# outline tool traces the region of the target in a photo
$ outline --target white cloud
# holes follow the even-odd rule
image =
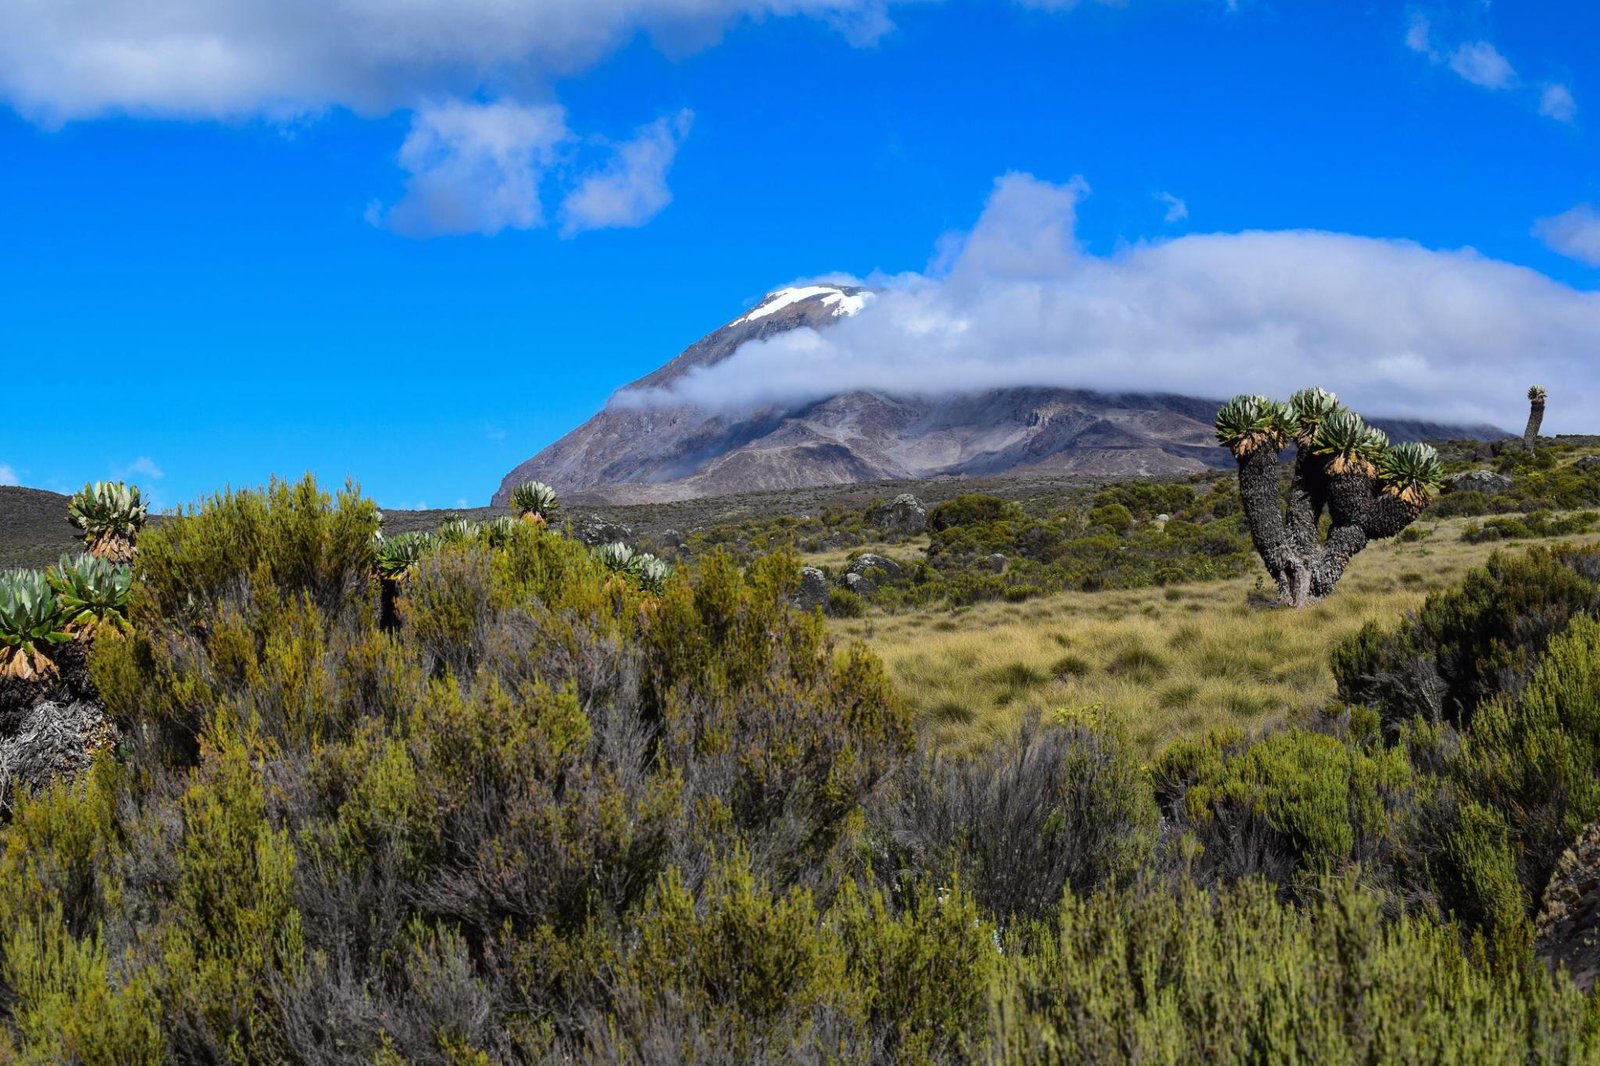
[[[1167,192],[1157,193],[1157,198],[1167,207],[1164,216],[1164,221],[1171,223],[1186,220],[1189,216],[1189,211],[1185,200]]]
[[[17,0],[0,5],[0,97],[45,125],[120,112],[198,118],[307,115],[335,106],[377,115],[446,96],[503,95],[585,69],[638,35],[709,41],[738,20],[802,15],[827,20],[856,41],[870,40],[888,30],[888,0],[423,0],[153,0],[133,5],[120,0]]]
[[[1405,39],[1406,46],[1412,51],[1429,56],[1437,61],[1438,54],[1432,43],[1431,30],[1431,23],[1425,16],[1413,15],[1408,23]]]
[[[1483,40],[1461,43],[1446,53],[1437,42],[1430,19],[1414,13],[1408,21],[1404,42],[1409,50],[1425,56],[1435,65],[1445,64],[1456,74],[1470,83],[1494,90],[1510,89],[1518,83],[1514,67],[1493,44]]]
[[[1479,86],[1495,90],[1509,89],[1518,82],[1514,68],[1493,45],[1485,41],[1477,41],[1460,45],[1451,54],[1448,61],[1450,68],[1466,81]]]
[[[13,467],[6,464],[0,463],[0,486],[15,486],[20,485],[20,481]]]
[[[482,105],[452,101],[419,109],[399,154],[399,163],[409,174],[405,195],[393,208],[369,211],[369,219],[410,236],[473,233],[493,234],[507,228],[530,229],[544,224],[539,188],[544,172],[560,145],[570,138],[562,109],[556,105],[524,106],[504,101]]]
[[[562,206],[562,234],[568,236],[586,230],[615,227],[638,227],[654,217],[673,199],[665,181],[667,173],[692,123],[693,113],[685,108],[671,119],[663,118],[639,130],[634,139],[618,147],[609,164],[585,177],[567,197]]]
[[[1561,84],[1552,83],[1544,86],[1541,93],[1539,110],[1541,114],[1561,122],[1570,123],[1575,120],[1577,109],[1575,98],[1568,87]]]
[[[141,476],[150,480],[160,480],[165,476],[163,471],[149,456],[140,456],[131,463],[115,471],[115,476],[120,479],[125,479],[136,476]]]
[[[1524,267],[1486,258],[1470,250],[1436,251],[1412,243],[1306,230],[1199,235],[1129,247],[1109,256],[1087,255],[1072,238],[1078,204],[1088,191],[1081,179],[1060,186],[1015,173],[1000,179],[982,216],[946,270],[871,280],[881,296],[860,313],[820,332],[802,329],[746,345],[724,363],[691,372],[668,394],[619,394],[617,404],[688,402],[720,408],[799,403],[855,389],[917,395],[1029,385],[1219,397],[1248,390],[1283,395],[1308,384],[1325,385],[1365,412],[1514,424],[1522,414],[1528,380],[1549,382],[1568,411],[1600,410],[1600,372],[1589,356],[1600,331],[1600,294],[1577,291]]]
[[[1592,266],[1600,267],[1600,212],[1585,202],[1559,215],[1541,219],[1536,222],[1533,231],[1535,235],[1554,251]]]

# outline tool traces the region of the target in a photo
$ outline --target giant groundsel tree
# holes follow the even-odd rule
[[[1371,540],[1395,536],[1419,516],[1438,487],[1443,473],[1435,451],[1424,443],[1395,444],[1321,387],[1297,392],[1287,403],[1255,395],[1239,395],[1222,406],[1216,418],[1217,436],[1237,460],[1241,500],[1253,543],[1276,585],[1281,604],[1303,607],[1331,593],[1351,560]],[[1286,497],[1279,459],[1292,440],[1296,454]],[[1321,533],[1324,514],[1330,521],[1325,539]]]

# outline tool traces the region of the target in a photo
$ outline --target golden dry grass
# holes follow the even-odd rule
[[[1014,727],[1027,710],[1093,712],[1118,720],[1145,750],[1152,753],[1178,736],[1228,726],[1256,729],[1320,709],[1335,695],[1327,655],[1334,644],[1370,619],[1392,625],[1405,611],[1418,607],[1428,592],[1456,584],[1467,570],[1484,562],[1494,550],[1524,551],[1524,543],[1472,545],[1459,540],[1462,519],[1438,523],[1429,539],[1413,543],[1379,542],[1358,556],[1333,596],[1311,608],[1291,612],[1250,604],[1257,577],[1128,591],[1063,594],[1016,604],[991,603],[964,610],[933,609],[834,622],[841,636],[863,640],[884,659],[896,684],[938,743],[953,747],[975,746]],[[1592,535],[1559,539],[1593,542]]]
[[[838,570],[846,564],[851,554],[859,552],[867,552],[884,556],[902,564],[909,564],[922,559],[931,541],[926,535],[891,544],[876,543],[824,551],[804,553],[801,560],[805,565],[824,567]]]

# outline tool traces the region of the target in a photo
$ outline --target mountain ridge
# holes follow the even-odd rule
[[[820,284],[775,290],[744,315],[707,334],[661,367],[621,388],[600,412],[505,475],[492,503],[504,505],[516,484],[542,480],[574,500],[596,503],[650,503],[743,492],[888,480],[1040,473],[1098,476],[1169,475],[1230,466],[1228,454],[1216,445],[1211,423],[1220,400],[1152,392],[1116,393],[1042,386],[1011,386],[930,398],[855,389],[809,402],[733,412],[704,409],[672,398],[672,387],[694,371],[724,361],[746,344],[800,328],[822,329],[863,309],[874,294],[858,286]],[[1395,440],[1505,437],[1498,427],[1453,425],[1422,420],[1372,419]]]

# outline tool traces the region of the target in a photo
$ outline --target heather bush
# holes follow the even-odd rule
[[[1460,587],[1430,595],[1422,608],[1390,632],[1372,622],[1335,649],[1331,661],[1341,701],[1375,707],[1391,735],[1414,717],[1466,727],[1481,704],[1499,692],[1516,693],[1548,643],[1574,616],[1593,613],[1600,605],[1600,550],[1593,548],[1547,548],[1536,546],[1521,554],[1496,553],[1483,568],[1471,571]]]
[[[1006,922],[1042,919],[1055,912],[1065,890],[1083,894],[1131,879],[1151,861],[1158,815],[1148,780],[1122,740],[1109,731],[1074,721],[1048,727],[1031,715],[1014,735],[966,757],[923,753],[905,765],[873,819],[880,873],[907,884],[963,885],[989,913]]]
[[[1174,890],[1137,888],[1067,899],[1050,938],[1028,954],[1009,959],[996,1018],[997,1058],[1016,1063],[1185,1062],[1226,1064],[1304,1062],[1349,1064],[1401,1062],[1584,1063],[1597,1055],[1594,1003],[1564,980],[1527,959],[1506,974],[1463,955],[1456,929],[1426,918],[1391,920],[1367,890],[1345,879],[1322,880],[1305,905],[1284,904],[1260,881],[1213,893],[1180,882]]]
[[[714,551],[647,588],[542,522],[515,522],[433,543],[386,570],[371,503],[306,482],[220,496],[144,535],[128,600],[128,638],[96,642],[89,670],[123,741],[79,780],[20,795],[0,833],[0,1061],[256,1063],[1210,1061],[1593,1061],[1596,1007],[1532,958],[1527,913],[1571,828],[1599,816],[1600,625],[1586,619],[1600,565],[1583,552],[1504,560],[1422,611],[1399,636],[1368,632],[1346,657],[1381,664],[1419,647],[1449,665],[1502,618],[1541,620],[1498,651],[1505,665],[1462,682],[1474,712],[1461,728],[1372,701],[1310,729],[1206,737],[1171,747],[1150,770],[1100,715],[1057,713],[963,756],[922,748],[877,659],[834,645],[819,614],[791,609],[799,560],[782,550],[748,563]],[[1097,505],[1142,537],[1186,499],[1125,486]],[[1126,678],[1165,670],[1157,651],[1129,644],[1116,659]],[[984,668],[1032,686],[1045,670],[1019,661]],[[1067,678],[1088,667],[1067,655],[1051,669]],[[1062,537],[1090,538],[1087,510]],[[1222,503],[1190,490],[1190,514]]]
[[[1396,845],[1397,819],[1410,806],[1414,789],[1412,768],[1403,751],[1292,728],[1251,741],[1221,734],[1175,744],[1165,752],[1155,768],[1156,789],[1173,830],[1187,835],[1197,845],[1192,862],[1203,879],[1230,882],[1253,875],[1288,888],[1301,888],[1316,878],[1354,864],[1379,865]]]

